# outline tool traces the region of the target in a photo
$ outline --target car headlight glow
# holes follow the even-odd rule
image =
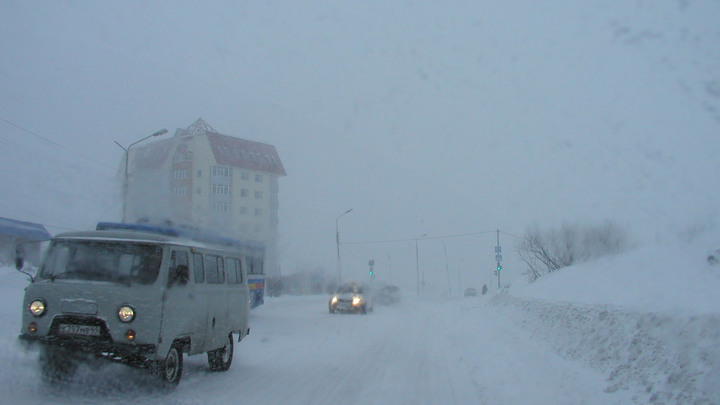
[[[356,296],[354,296],[352,301],[352,305],[356,306],[360,304],[362,300],[361,299],[360,297]]]
[[[29,310],[34,316],[39,317],[43,315],[45,313],[46,309],[46,305],[44,301],[42,300],[33,300],[29,306]]]
[[[134,319],[135,315],[135,311],[134,310],[131,306],[125,305],[118,310],[118,316],[121,321],[126,323],[130,322]]]
[[[331,300],[331,304],[333,304],[337,303],[338,299],[338,297],[337,296],[333,296]]]

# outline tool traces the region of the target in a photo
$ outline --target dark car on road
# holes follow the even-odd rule
[[[328,307],[330,313],[342,312],[365,313],[373,310],[373,304],[372,295],[369,287],[355,283],[343,284],[335,290],[329,301]]]

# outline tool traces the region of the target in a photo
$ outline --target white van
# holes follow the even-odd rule
[[[53,238],[38,273],[25,290],[20,339],[42,343],[40,359],[45,379],[51,381],[67,379],[73,375],[79,361],[88,354],[151,370],[169,383],[178,384],[182,375],[184,353],[191,355],[207,353],[210,370],[226,371],[232,363],[234,334],[240,342],[248,334],[249,298],[246,270],[253,246],[236,243],[210,243],[194,240],[173,229],[143,225],[105,224],[94,231],[64,233]]]

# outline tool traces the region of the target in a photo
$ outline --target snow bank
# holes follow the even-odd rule
[[[607,305],[589,305],[561,302],[551,302],[535,299],[520,298],[507,294],[499,294],[492,299],[493,304],[504,310],[538,338],[549,342],[557,353],[564,357],[580,360],[608,375],[607,393],[622,389],[636,391],[636,399],[643,403],[682,403],[715,404],[720,403],[720,388],[717,384],[720,378],[720,316],[711,314],[689,316],[634,312]]]
[[[557,271],[530,284],[516,285],[491,299],[494,305],[536,336],[550,344],[560,356],[582,361],[607,374],[608,384],[606,391],[627,390],[634,392],[636,401],[643,403],[679,403],[720,404],[720,295],[720,265],[710,263],[707,256],[720,246],[720,236],[715,231],[687,242],[644,247],[628,253]]]

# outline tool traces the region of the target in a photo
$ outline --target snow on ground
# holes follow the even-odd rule
[[[401,306],[378,307],[370,315],[329,315],[326,295],[270,297],[265,304],[251,313],[251,335],[236,346],[232,369],[224,373],[209,373],[205,356],[186,357],[185,372],[179,387],[170,393],[157,389],[152,375],[120,365],[101,363],[84,366],[67,386],[48,387],[39,382],[37,352],[20,348],[17,338],[25,277],[8,267],[0,267],[0,318],[6,327],[0,332],[0,361],[7,366],[0,371],[0,387],[9,403],[160,403],[187,404],[240,402],[262,404],[412,403],[423,404],[543,404],[720,403],[720,313],[714,293],[720,285],[719,268],[706,263],[708,249],[714,249],[712,237],[677,247],[641,248],[624,255],[557,272],[530,285],[519,283],[501,292],[473,298],[420,296],[406,292]],[[675,265],[686,264],[684,276],[675,275]],[[635,271],[621,271],[620,264]]]
[[[501,308],[509,309],[535,337],[551,343],[557,353],[566,358],[577,359],[606,374],[609,384],[606,390],[610,392],[636,385],[644,391],[640,403],[720,403],[720,318],[720,265],[708,263],[708,256],[720,247],[720,234],[708,233],[685,243],[661,243],[553,273],[531,284],[512,287],[509,292],[496,296],[493,301]]]

